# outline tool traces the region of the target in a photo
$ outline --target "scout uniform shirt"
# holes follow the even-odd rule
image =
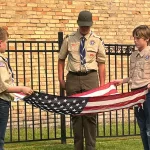
[[[9,86],[13,86],[13,83],[12,72],[9,68],[8,63],[2,55],[0,52],[0,98],[5,100],[9,101],[14,99],[12,95],[9,93],[7,93],[5,92]]]
[[[68,59],[67,68],[65,68],[69,71],[76,72],[80,71],[85,72],[85,67],[81,66],[80,53],[80,49],[79,51],[81,37],[83,37],[79,32],[78,30],[77,32],[73,33],[65,38],[61,47],[59,55],[59,59],[66,59],[66,58],[68,54]],[[97,70],[97,62],[100,63],[105,63],[105,50],[103,42],[100,37],[96,35],[92,32],[90,32],[90,33],[84,36],[86,40],[85,39],[85,43],[86,57],[85,55],[86,61],[86,68],[87,70],[91,70],[92,69]]]
[[[139,88],[145,86],[149,83],[150,83],[150,48],[148,45],[146,48],[141,51],[137,51],[133,52],[130,58],[130,77],[129,75],[130,80],[129,82],[131,85],[131,89],[134,89]]]

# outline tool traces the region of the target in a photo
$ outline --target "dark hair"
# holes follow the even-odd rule
[[[137,27],[133,30],[133,37],[140,38],[142,38],[146,40],[149,39],[148,43],[150,43],[150,28],[146,25],[141,25]]]
[[[0,27],[0,40],[5,41],[9,36],[8,32],[7,31],[7,27]]]

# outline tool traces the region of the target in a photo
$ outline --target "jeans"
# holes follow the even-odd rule
[[[9,112],[10,102],[0,99],[0,150],[5,150],[3,149],[4,143],[4,139],[7,125],[9,114]]]
[[[140,129],[140,133],[144,149],[145,150],[150,150],[150,91],[149,91],[146,96],[146,99],[144,103],[143,104],[143,108],[141,107],[135,107],[134,112],[135,110],[135,115],[137,119],[138,124]]]

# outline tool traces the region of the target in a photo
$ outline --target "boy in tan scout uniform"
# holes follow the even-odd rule
[[[33,90],[32,89],[28,87],[18,86],[13,86],[13,74],[10,67],[9,66],[7,60],[3,57],[3,53],[4,53],[7,47],[8,33],[4,28],[0,27],[0,150],[4,150],[4,141],[5,133],[7,125],[9,114],[10,101],[13,101],[14,97],[9,93],[16,93],[23,92],[24,94],[28,94],[28,95],[32,94]]]
[[[99,83],[101,86],[105,84],[105,49],[103,43],[103,42],[100,37],[93,33],[90,29],[93,23],[92,18],[92,14],[88,11],[81,11],[79,14],[77,24],[78,22],[79,28],[79,29],[75,32],[66,37],[63,42],[59,55],[58,66],[58,71],[59,81],[62,88],[66,89],[66,92],[68,96],[69,96],[76,93],[80,93],[84,91],[90,90],[99,86]],[[89,115],[77,116],[72,116],[73,127],[74,137],[74,144],[75,150],[84,150],[84,136],[85,138],[85,146],[86,150],[95,150],[96,136],[96,114],[87,114]],[[65,61],[68,55],[67,69],[68,73],[66,79],[66,83],[63,78],[64,73]],[[84,54],[79,51],[83,49],[84,49]],[[80,43],[83,38],[85,42]],[[82,48],[79,47],[82,46]],[[82,58],[80,57],[83,56]],[[99,81],[100,78],[100,83]]]
[[[128,78],[116,80],[114,81],[116,85],[117,86],[124,83],[129,83],[131,87],[131,90],[134,90],[146,87],[150,90],[150,51],[150,46],[148,46],[150,42],[150,31],[149,27],[145,25],[141,25],[134,29],[133,32],[134,42],[137,49],[137,51],[135,51],[131,54],[130,61],[130,75]],[[137,121],[140,129],[140,132],[144,148],[144,150],[150,150],[150,91],[149,91],[147,95],[146,94],[146,99],[144,103],[143,102],[143,107],[135,107],[135,116],[137,117]]]

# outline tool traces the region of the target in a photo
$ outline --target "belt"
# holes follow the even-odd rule
[[[69,71],[69,73],[77,76],[84,76],[89,74],[93,72],[98,72],[95,70],[89,70],[85,72],[77,71],[79,72],[73,72]]]
[[[10,101],[5,100],[1,98],[0,99],[0,103],[3,103],[10,104]]]
[[[140,88],[131,89],[131,91],[133,91],[145,88],[148,86],[146,85],[147,86],[138,87]]]

